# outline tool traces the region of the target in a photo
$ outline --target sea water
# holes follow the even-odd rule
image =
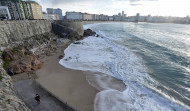
[[[100,36],[91,36],[79,41],[81,44],[72,44],[64,51],[65,57],[59,63],[68,68],[87,71],[100,72],[111,76],[121,80],[126,87],[125,91],[119,91],[115,89],[108,88],[105,90],[99,92],[96,96],[94,106],[95,111],[166,111],[190,111],[190,25],[172,24],[162,24],[140,23],[106,23],[102,24],[85,25],[84,29],[90,28],[95,31]],[[103,82],[102,86],[107,83]]]

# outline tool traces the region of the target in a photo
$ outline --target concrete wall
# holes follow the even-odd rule
[[[43,34],[47,32],[51,32],[52,30],[52,28],[51,21],[45,20],[35,20],[31,21],[10,21],[4,22],[6,21],[2,22],[1,20],[0,25],[0,45],[4,45],[9,44],[13,42],[22,41],[24,39],[29,38],[35,35]]]

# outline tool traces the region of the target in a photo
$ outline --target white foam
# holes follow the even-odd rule
[[[94,107],[95,107],[95,111],[124,111],[129,110],[140,111],[138,110],[145,111],[171,111],[175,110],[183,111],[188,110],[177,104],[172,102],[148,88],[146,87],[153,87],[158,84],[147,74],[145,66],[143,66],[140,58],[139,58],[127,48],[113,42],[103,34],[99,32],[100,37],[96,37],[92,36],[80,41],[82,44],[71,44],[65,51],[65,56],[59,63],[64,66],[68,68],[87,71],[101,72],[110,75],[119,79],[123,81],[126,86],[126,90],[122,92],[109,88],[105,88],[106,85],[101,84],[106,90],[99,92],[96,96]],[[89,25],[84,28],[88,28],[94,25]],[[100,83],[105,83],[104,81]]]

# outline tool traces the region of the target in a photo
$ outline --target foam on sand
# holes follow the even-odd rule
[[[96,96],[94,107],[95,111],[121,111],[132,110],[137,111],[135,110],[150,111],[171,111],[176,110],[185,111],[188,110],[179,105],[165,98],[153,90],[152,91],[153,87],[157,85],[157,82],[150,77],[147,73],[146,68],[143,64],[141,59],[138,57],[127,48],[113,42],[111,39],[100,32],[96,32],[101,36],[97,37],[91,36],[85,39],[80,41],[80,44],[71,44],[65,51],[65,56],[59,63],[65,67],[79,70],[96,72],[100,72],[116,78],[122,81],[126,87],[124,91],[123,88],[118,88],[110,86],[109,84],[113,84],[117,82],[111,83],[109,79],[105,81],[105,76],[99,76],[95,75],[94,78],[96,82],[93,81],[91,76],[88,78],[91,85],[101,90]],[[90,28],[93,25],[89,25],[84,28]],[[118,82],[117,87],[123,87]],[[93,85],[98,82],[99,84]]]

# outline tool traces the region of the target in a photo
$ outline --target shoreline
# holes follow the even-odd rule
[[[93,108],[94,103],[94,99],[96,95],[99,91],[95,88],[90,85],[86,79],[86,77],[83,71],[68,69],[59,64],[59,55],[63,55],[63,53],[64,49],[70,44],[67,44],[62,47],[59,47],[56,54],[53,54],[53,56],[47,57],[46,57],[43,59],[44,63],[44,67],[36,72],[38,79],[36,79],[37,83],[38,83],[45,89],[56,97],[64,103],[65,103],[72,108],[76,110],[83,111],[90,111],[94,110],[94,106]]]
[[[126,88],[122,81],[108,75],[100,73],[101,72],[94,72],[77,70],[65,68],[65,67],[59,64],[59,57],[60,55],[64,55],[64,50],[73,42],[67,42],[57,46],[57,51],[50,56],[44,56],[46,57],[39,59],[44,62],[44,66],[40,70],[36,71],[34,76],[35,80],[32,82],[28,79],[26,80],[22,78],[20,79],[16,78],[17,83],[13,83],[16,85],[16,84],[20,84],[19,82],[28,83],[25,81],[27,81],[32,84],[38,84],[38,89],[43,90],[51,95],[52,97],[61,102],[69,108],[69,107],[74,110],[81,111],[94,111],[94,107],[96,106],[95,101],[96,95],[100,92],[106,90],[108,89],[106,88],[115,89],[121,91],[122,91]],[[22,96],[22,90],[23,85],[17,86],[14,90],[17,92],[18,96]],[[105,85],[107,86],[102,88],[101,83],[105,84],[106,82],[111,84]],[[22,97],[20,98],[23,99],[26,104],[28,104],[27,102],[31,103],[31,101],[24,100],[26,99]],[[33,89],[31,90],[35,90],[36,87],[32,87]],[[90,22],[87,24],[95,24],[91,22]],[[49,99],[50,103],[53,101]],[[52,102],[56,104],[57,106],[57,102]],[[30,107],[34,105],[29,104]],[[17,91],[18,88],[20,92]],[[43,94],[39,96],[44,96]],[[58,105],[60,104],[58,101]]]
[[[70,107],[78,111],[94,111],[95,101],[96,95],[100,92],[104,90],[107,90],[107,88],[111,89],[115,89],[121,91],[122,91],[126,88],[122,81],[119,80],[109,75],[98,72],[94,72],[77,70],[66,68],[60,64],[59,63],[60,58],[57,58],[61,55],[64,55],[64,50],[72,43],[67,43],[62,46],[57,48],[57,53],[53,54],[53,56],[45,57],[45,58],[41,60],[44,61],[44,67],[36,72],[36,74],[38,77],[38,79],[36,79],[37,84],[38,83],[45,89],[53,95],[59,100],[66,104]],[[105,86],[107,87],[102,87],[100,83],[98,82],[104,83],[108,82],[111,83]]]

